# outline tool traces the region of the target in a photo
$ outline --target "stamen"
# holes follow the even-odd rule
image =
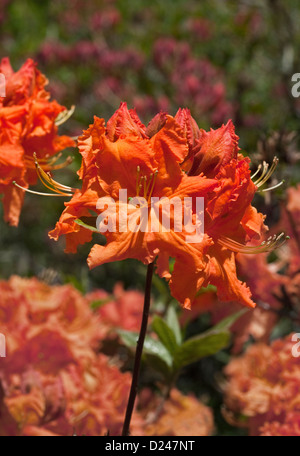
[[[269,167],[269,164],[268,164],[264,161],[262,165],[262,173],[258,180],[253,183],[256,185],[257,185],[262,181],[266,174]]]
[[[137,166],[137,170],[136,185],[136,195],[139,196],[139,191],[140,183],[139,185],[140,175],[140,166]]]
[[[285,181],[283,179],[282,181],[275,185],[271,187],[261,190],[259,191],[261,192],[265,192],[273,190],[281,186]]]
[[[72,105],[70,109],[71,110],[65,110],[58,114],[58,115],[55,121],[56,126],[58,126],[64,123],[71,117],[74,112],[75,108],[75,105]]]
[[[152,173],[147,177],[146,175],[140,176],[140,168],[141,167],[137,166],[136,190],[136,196],[139,196],[141,191],[143,190],[143,197],[148,200],[147,201],[149,204],[151,196],[153,192],[157,175],[158,174],[158,170],[156,170],[154,174]]]
[[[49,178],[49,180],[55,187],[60,189],[64,191],[75,192],[76,189],[69,186],[67,186],[63,184],[61,184],[53,179],[49,172],[47,174]]]
[[[52,170],[56,170],[64,168],[70,164],[71,164],[73,160],[72,161],[72,157],[68,156],[70,157],[67,157],[65,161],[62,163],[58,165],[53,166],[52,165],[50,169]]]
[[[11,183],[17,187],[29,193],[35,194],[41,196],[61,197],[62,197],[66,196],[62,194],[56,194],[44,193],[31,190],[23,187],[18,184],[14,181]]]
[[[152,172],[149,176],[149,180],[147,185],[146,188],[145,193],[147,196],[149,189],[150,185],[153,178],[153,174]],[[146,196],[145,197],[146,199]]]
[[[139,186],[138,192],[137,196],[139,196],[140,192],[142,189],[142,183],[140,183]]]
[[[145,176],[143,177],[144,187],[144,198],[146,198],[147,194],[146,190],[147,186],[147,176]]]
[[[53,164],[57,162],[61,157],[63,153],[60,153],[49,159],[47,158],[39,158],[39,163],[40,167],[46,171],[49,170],[55,170],[64,168],[72,162],[72,158],[71,157],[67,157],[65,161],[62,163],[58,165],[53,166]],[[25,161],[26,165],[27,168],[34,169],[36,166],[35,159],[36,161],[36,155],[34,152],[34,160],[29,157],[25,157]]]
[[[267,252],[270,252],[283,245],[289,238],[289,236],[286,236],[283,232],[278,235],[274,235],[269,237],[266,241],[263,241],[260,245],[256,246],[250,246],[244,245],[233,240],[227,237],[223,236],[219,239],[218,238],[218,243],[227,248],[237,253],[252,254]]]
[[[57,193],[63,196],[72,196],[75,190],[74,188],[61,184],[52,179],[51,175],[43,170],[44,169],[40,166],[38,160],[37,162],[36,154],[34,154],[34,161],[39,178],[45,187],[56,193]]]
[[[154,175],[152,177],[152,183],[151,188],[149,193],[147,202],[150,203],[150,201],[154,188],[156,180],[158,174],[158,170],[157,169],[154,173]]]
[[[251,177],[252,180],[257,174],[258,174],[261,169],[262,165],[260,163],[256,171]]]
[[[269,170],[269,164],[268,164],[264,161],[262,166],[263,168],[261,176],[253,183],[258,187],[260,187],[264,185],[274,172],[278,164],[279,160],[277,157],[274,157],[274,158],[271,166]],[[261,168],[260,166],[257,171],[251,178],[252,180],[253,178]]]

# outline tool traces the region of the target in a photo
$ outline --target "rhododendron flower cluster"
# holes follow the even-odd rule
[[[0,64],[0,72],[5,76],[6,96],[0,99],[0,194],[3,194],[4,218],[9,224],[17,227],[24,197],[24,191],[14,185],[14,181],[23,188],[27,188],[37,182],[37,176],[33,156],[35,152],[41,166],[46,172],[61,166],[55,164],[58,152],[68,147],[74,146],[74,142],[69,136],[58,136],[57,132],[56,119],[66,108],[60,105],[55,101],[49,101],[50,95],[45,89],[48,80],[37,68],[33,60],[28,59],[18,71],[14,72],[8,58],[3,58]]]
[[[278,339],[270,345],[259,343],[250,346],[244,355],[230,361],[224,372],[229,380],[225,388],[225,417],[233,424],[248,427],[250,435],[287,435],[287,431],[299,436],[300,387],[299,383],[300,369],[300,358],[293,355],[294,342],[291,334],[283,339]]]
[[[83,187],[75,191],[54,230],[50,233],[50,237],[57,239],[62,235],[66,235],[66,252],[76,252],[77,246],[91,241],[93,231],[83,223],[78,223],[78,219],[90,218],[92,213],[102,213],[97,207],[98,200],[104,196],[114,200],[119,210],[116,216],[116,230],[105,232],[106,246],[94,244],[88,258],[90,268],[112,261],[134,258],[148,264],[157,259],[157,273],[169,281],[172,295],[186,308],[190,308],[197,298],[200,288],[209,284],[216,285],[219,299],[225,301],[237,301],[252,308],[255,304],[251,299],[250,290],[237,278],[235,260],[236,252],[252,253],[266,251],[277,243],[270,241],[263,246],[247,247],[247,243],[253,240],[257,241],[266,230],[263,217],[251,204],[258,186],[251,178],[248,159],[239,153],[238,138],[230,121],[218,129],[207,132],[199,128],[187,109],[179,109],[174,117],[162,112],[154,117],[145,128],[134,110],[128,110],[126,104],[122,104],[105,126],[104,119],[95,118],[93,123],[78,140],[79,150],[82,156],[82,165],[78,173]],[[140,195],[149,202],[152,197],[163,198],[177,197],[183,202],[186,197],[203,198],[205,211],[204,235],[201,242],[191,244],[186,241],[186,233],[175,230],[175,210],[171,215],[171,229],[167,232],[148,232],[124,230],[118,217],[125,203],[119,199],[121,189],[126,189],[128,200]],[[171,274],[169,267],[169,258],[175,258],[174,268]]]
[[[98,350],[102,343],[116,327],[135,330],[140,318],[141,294],[134,290],[125,291],[120,284],[116,285],[113,294],[109,295],[103,290],[96,290],[84,296],[71,285],[62,285],[51,286],[34,278],[28,279],[13,276],[7,281],[0,281],[0,329],[6,339],[6,358],[1,358],[0,387],[2,392],[0,400],[0,435],[47,436],[74,435],[100,436],[107,434],[120,436],[130,384],[130,374],[121,372],[118,365]],[[134,415],[131,426],[131,435],[210,435],[213,431],[213,418],[212,411],[192,396],[184,396],[177,390],[173,390],[161,410],[159,406],[161,399],[153,393],[142,393],[140,410]],[[91,304],[103,299],[102,307],[92,312]],[[126,316],[128,305],[134,310]],[[120,311],[117,321],[116,306]]]
[[[93,307],[99,308],[96,311],[101,322],[100,330],[104,337],[112,336],[116,337],[116,328],[121,328],[126,330],[138,332],[140,328],[144,298],[144,294],[136,290],[124,290],[122,284],[117,283],[114,288],[112,295],[103,290],[96,290],[86,294],[85,297],[92,308]]]
[[[174,37],[173,32],[162,33],[160,37],[153,36],[145,45],[133,41],[119,45],[124,40],[118,40],[117,46],[113,36],[123,27],[124,13],[116,1],[96,1],[88,5],[81,0],[68,0],[69,7],[65,9],[59,4],[54,7],[57,21],[63,29],[77,34],[77,40],[68,40],[63,42],[56,37],[47,38],[38,48],[36,58],[52,69],[65,65],[76,69],[78,61],[87,62],[86,74],[89,79],[88,90],[93,92],[95,99],[101,102],[104,112],[110,112],[111,107],[125,99],[132,104],[140,115],[147,119],[160,110],[172,110],[181,105],[187,106],[207,123],[214,126],[219,125],[235,115],[236,107],[229,99],[224,81],[226,76],[217,64],[198,54],[198,45],[193,46],[193,40],[197,43],[212,40],[214,35],[213,21],[202,18],[183,18],[182,28],[186,31],[188,37]],[[69,97],[82,97],[82,103],[86,104],[87,84],[81,83],[80,78],[75,78],[71,88],[61,88],[57,81],[50,84],[55,93],[63,95],[67,92]],[[148,24],[156,20],[152,6],[137,13],[141,28],[147,30]],[[135,15],[132,24],[134,29],[136,20]],[[132,34],[132,27],[129,27],[128,33]]]
[[[197,112],[199,117],[204,116],[210,119],[211,125],[220,125],[225,119],[232,118],[234,111],[232,104],[226,100],[226,91],[221,72],[206,59],[194,56],[190,44],[186,41],[180,41],[173,38],[161,38],[154,43],[153,52],[153,59],[158,68],[169,82],[174,92],[173,98],[177,105],[184,105],[189,106],[192,112]]]
[[[263,425],[260,429],[260,436],[300,436],[300,414],[297,410],[297,412],[292,412],[287,414],[284,423],[278,421],[268,422]]]
[[[7,435],[99,435],[105,435],[109,429],[111,435],[120,435],[130,383],[130,374],[120,372],[119,368],[113,365],[105,355],[97,352],[101,334],[101,318],[91,311],[88,301],[75,289],[69,285],[51,287],[35,279],[24,279],[14,276],[8,281],[0,281],[0,329],[6,338],[6,358],[1,358],[0,384],[2,393],[0,403],[0,435]],[[137,415],[132,422],[132,432],[142,436],[141,419]]]
[[[145,435],[168,436],[208,436],[212,434],[214,429],[214,423],[212,410],[207,406],[202,403],[192,395],[183,395],[178,389],[172,389],[169,397],[165,400],[155,395],[149,391],[142,392],[141,399],[141,405],[144,407],[140,410],[145,419]],[[163,400],[163,406],[161,403]]]
[[[243,315],[231,328],[235,334],[233,352],[239,352],[251,336],[255,341],[268,342],[271,333],[275,325],[283,316],[299,323],[300,297],[300,276],[299,272],[300,236],[299,224],[300,220],[300,190],[299,186],[287,188],[285,203],[281,204],[279,221],[272,229],[273,233],[283,231],[290,236],[290,241],[276,251],[276,257],[270,263],[268,253],[263,253],[259,255],[253,255],[237,254],[237,269],[241,278],[246,281],[252,292],[254,300],[258,305],[254,310]],[[239,306],[235,303],[226,306],[217,301],[215,294],[211,292],[200,296],[198,302],[193,311],[195,315],[207,311],[211,312],[214,323],[237,310]]]

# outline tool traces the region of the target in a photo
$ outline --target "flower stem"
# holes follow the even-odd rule
[[[136,350],[135,357],[132,380],[125,418],[123,426],[122,436],[129,436],[130,424],[138,387],[138,382],[140,371],[141,360],[143,349],[143,347],[147,329],[148,320],[150,305],[151,291],[152,279],[154,267],[154,263],[150,263],[147,268],[147,272],[145,288],[144,303],[143,313],[139,336]]]

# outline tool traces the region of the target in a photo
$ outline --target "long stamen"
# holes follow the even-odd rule
[[[75,108],[75,104],[74,106],[73,104],[69,110],[65,110],[60,113],[59,114],[56,119],[55,122],[56,126],[58,126],[64,123],[71,117],[74,112]]]
[[[143,197],[148,200],[147,201],[149,204],[151,196],[153,192],[157,175],[158,174],[158,170],[157,170],[153,173],[149,174],[148,178],[146,175],[141,176],[140,173],[140,166],[137,166],[136,188],[136,196],[139,196],[141,191],[143,190]]]
[[[143,187],[145,190],[145,183],[144,185],[145,177],[146,176],[141,176],[140,181],[139,187],[139,191],[142,191]]]
[[[72,163],[72,157],[68,156],[70,157],[67,157],[65,161],[63,163],[56,165],[51,165],[49,169],[54,170],[58,170],[64,168],[70,164]]]
[[[258,173],[262,168],[262,172],[260,176],[254,183],[258,188],[260,193],[261,192],[265,192],[273,190],[277,188],[283,184],[284,182],[283,180],[275,185],[264,190],[260,189],[268,180],[274,172],[278,164],[279,160],[276,156],[274,158],[271,166],[269,170],[269,166],[264,160],[263,165],[259,165],[257,170],[251,177],[252,180]]]
[[[260,163],[256,171],[251,177],[252,180],[257,174],[258,174],[262,167],[262,166]]]
[[[278,235],[274,235],[269,237],[266,241],[263,241],[260,245],[256,246],[249,246],[241,244],[227,237],[223,236],[219,239],[218,238],[218,243],[227,248],[237,253],[252,254],[260,253],[265,252],[270,252],[279,247],[283,245],[289,238],[289,236],[285,236],[283,232]]]
[[[274,172],[279,162],[279,158],[275,157],[274,158],[271,166],[269,170],[269,164],[268,164],[264,161],[262,166],[263,168],[262,174],[261,175],[254,183],[255,185],[259,187],[263,185],[271,176]],[[252,180],[253,178],[261,168],[261,165],[253,176],[251,176]]]
[[[253,183],[257,186],[259,186],[259,185],[263,180],[267,174],[268,168],[269,168],[269,164],[264,161],[262,165],[262,172],[261,176]]]
[[[152,172],[149,176],[149,178],[145,191],[145,195],[147,195],[153,178],[153,174]],[[146,196],[145,197],[146,199]]]
[[[148,197],[147,196],[147,194],[146,190],[148,185],[147,184],[147,176],[144,176],[143,180],[144,186],[144,198]]]
[[[158,172],[158,171],[157,169],[154,173],[153,177],[152,178],[152,183],[150,191],[148,195],[148,199],[147,202],[150,203],[150,201],[154,188]]]
[[[54,187],[63,191],[74,192],[76,189],[73,188],[65,185],[63,184],[61,184],[53,179],[49,172],[45,173],[47,174],[50,184]]]
[[[140,184],[140,166],[137,166],[137,171],[136,175],[137,173],[136,182],[136,195],[139,196]]]
[[[285,181],[283,180],[281,181],[275,185],[271,187],[264,189],[260,190],[260,192],[266,192],[271,191],[281,186]]]
[[[40,166],[38,160],[37,162],[36,154],[34,154],[34,161],[39,178],[45,187],[50,189],[50,190],[63,196],[70,196],[74,193],[75,189],[68,186],[66,186],[57,182],[53,179],[52,178],[49,173],[45,172],[41,166]]]
[[[72,162],[72,158],[71,157],[67,157],[67,159],[62,163],[58,165],[53,165],[61,158],[62,154],[60,153],[55,156],[49,159],[47,158],[39,158],[39,166],[44,170],[56,170],[64,168]],[[27,168],[34,169],[36,166],[36,155],[34,152],[34,160],[29,157],[25,157],[25,161],[26,165]]]
[[[62,197],[66,196],[62,194],[56,194],[44,193],[35,191],[28,189],[25,188],[21,186],[14,181],[13,180],[13,185],[14,185],[19,188],[29,193],[35,194],[41,196],[61,197]]]
[[[46,180],[44,180],[43,176],[39,175],[39,178],[43,185],[50,190],[63,196],[72,196],[73,194],[74,193],[69,193],[61,191],[53,186],[53,187],[48,184]]]

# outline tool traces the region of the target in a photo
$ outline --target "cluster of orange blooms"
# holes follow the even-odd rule
[[[0,388],[0,435],[106,435],[120,435],[122,428],[131,379],[131,374],[121,372],[119,364],[99,351],[104,338],[109,336],[109,331],[118,327],[135,329],[140,323],[142,294],[136,291],[124,291],[119,284],[115,290],[116,296],[111,296],[98,310],[92,311],[91,304],[96,300],[108,298],[108,294],[100,289],[84,296],[71,285],[61,285],[51,286],[34,278],[28,279],[13,276],[7,281],[0,281],[0,331],[6,338],[6,357],[1,359]],[[134,415],[131,426],[131,434],[136,435],[154,435],[162,420],[171,423],[177,417],[198,413],[199,417],[189,431],[206,435],[212,432],[213,426],[212,411],[195,398],[184,396],[175,389],[170,400],[166,402],[158,421],[149,425],[145,416],[138,413]],[[180,435],[181,430],[174,423],[163,429],[171,435]]]
[[[12,184],[14,182],[26,189],[37,182],[37,175],[33,158],[34,152],[45,170],[49,171],[60,166],[55,164],[59,152],[64,149],[75,145],[74,141],[68,136],[58,136],[56,121],[58,117],[66,108],[60,105],[55,101],[50,101],[50,94],[44,89],[48,82],[46,78],[36,67],[36,63],[29,58],[19,70],[14,73],[8,58],[3,58],[0,64],[0,71],[5,77],[6,97],[0,97],[0,191],[3,195],[4,217],[9,224],[17,227],[24,197],[24,191]]]
[[[300,387],[299,383],[300,369],[300,359],[297,353],[293,354],[293,347],[296,353],[297,349],[291,334],[285,338],[274,341],[271,345],[260,343],[254,344],[241,356],[232,360],[225,369],[228,381],[225,390],[225,417],[233,424],[247,427],[251,436],[263,435],[300,435]]]

